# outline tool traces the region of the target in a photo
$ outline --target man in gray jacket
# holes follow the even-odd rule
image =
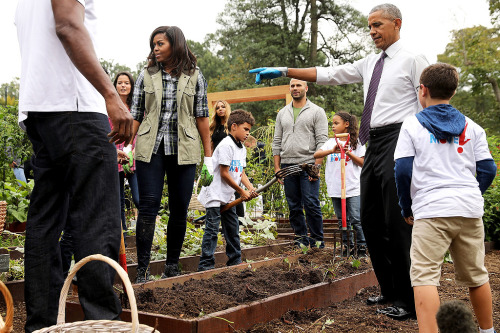
[[[316,162],[313,156],[316,151],[325,143],[328,137],[328,121],[324,109],[307,100],[306,95],[308,89],[307,82],[293,79],[290,82],[290,92],[294,101],[280,110],[276,119],[274,140],[272,145],[275,171],[294,164]],[[288,203],[290,214],[290,222],[295,234],[295,244],[314,247],[319,241],[320,247],[324,247],[323,234],[323,221],[319,198],[319,191],[320,181],[311,179],[303,170],[300,174],[286,177],[284,181],[285,195]],[[307,227],[309,227],[310,237],[308,237]],[[317,162],[321,164],[321,158]],[[304,209],[306,218],[304,218]]]

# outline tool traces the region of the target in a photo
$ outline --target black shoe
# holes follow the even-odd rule
[[[151,276],[149,270],[150,269],[146,269],[141,268],[137,269],[137,273],[136,277],[135,284],[142,284],[147,282],[151,280]]]
[[[165,266],[164,273],[162,273],[161,277],[162,279],[176,276],[180,275],[180,271],[178,267],[178,264],[166,264]]]
[[[379,296],[372,296],[367,299],[366,304],[369,305],[380,305],[387,304],[389,301],[386,297],[382,295],[377,295]]]
[[[367,249],[365,245],[361,245],[357,247],[357,256],[360,257],[367,257]]]
[[[400,320],[412,319],[416,319],[416,315],[414,311],[409,311],[406,309],[402,307],[395,306],[391,306],[386,308],[380,309],[377,310],[376,313],[383,314],[393,319]]]

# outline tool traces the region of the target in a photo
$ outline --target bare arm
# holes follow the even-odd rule
[[[244,170],[241,177],[242,184],[248,189],[250,193],[254,192],[255,190],[254,186],[252,185],[245,172]],[[254,195],[257,196],[258,194]]]
[[[314,153],[314,157],[316,160],[316,161],[320,158],[322,163],[322,158],[331,154],[334,153],[334,149],[326,150],[322,150],[320,149]],[[318,163],[316,162],[316,164],[320,164]]]
[[[204,151],[204,156],[207,157],[211,157],[212,155],[212,149],[210,136],[209,123],[209,118],[207,117],[197,117],[196,119],[196,123],[201,139]]]
[[[316,82],[317,80],[317,72],[315,67],[311,67],[309,68],[288,68],[287,78],[288,77],[293,78],[305,81],[312,82]]]
[[[83,6],[78,2],[74,0],[51,0],[52,8],[54,16],[57,35],[74,65],[105,99],[107,112],[113,124],[113,131],[107,136],[111,137],[110,141],[120,143],[125,142],[129,143],[132,133],[132,118],[127,108],[121,100],[109,77],[102,68],[98,60],[89,34],[84,24],[85,10]]]
[[[237,184],[231,176],[229,172],[229,166],[224,165],[220,165],[220,169],[221,175],[222,180],[230,186],[237,192],[239,193],[241,198],[245,201],[246,201],[252,198],[252,197],[249,191],[246,191]]]
[[[356,155],[349,151],[348,152],[347,150],[346,155],[350,157],[354,164],[358,165],[358,166],[362,167],[364,163],[364,157],[360,157]]]

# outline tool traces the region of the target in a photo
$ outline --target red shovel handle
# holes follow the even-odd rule
[[[341,152],[341,195],[342,218],[342,229],[347,230],[346,217],[346,190],[345,167],[345,148],[348,144],[350,139],[349,133],[341,133],[335,135],[335,139],[338,146]],[[347,138],[344,144],[342,146],[338,139],[340,137],[345,137]]]

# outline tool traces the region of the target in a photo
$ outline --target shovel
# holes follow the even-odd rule
[[[340,231],[341,249],[341,256],[343,256],[343,250],[345,246],[347,248],[347,252],[346,256],[349,257],[350,251],[350,236],[354,237],[354,243],[356,247],[356,236],[355,238],[353,230],[348,230],[346,220],[346,183],[345,168],[346,158],[345,149],[349,142],[350,138],[350,133],[341,133],[335,135],[335,139],[338,146],[340,150],[341,158],[340,162],[341,164],[341,202],[342,218]],[[343,239],[342,234],[344,231],[346,234],[346,240],[347,244],[343,244]],[[342,138],[346,136],[346,141],[342,145],[338,138]],[[334,242],[334,253],[336,249],[336,236]]]

